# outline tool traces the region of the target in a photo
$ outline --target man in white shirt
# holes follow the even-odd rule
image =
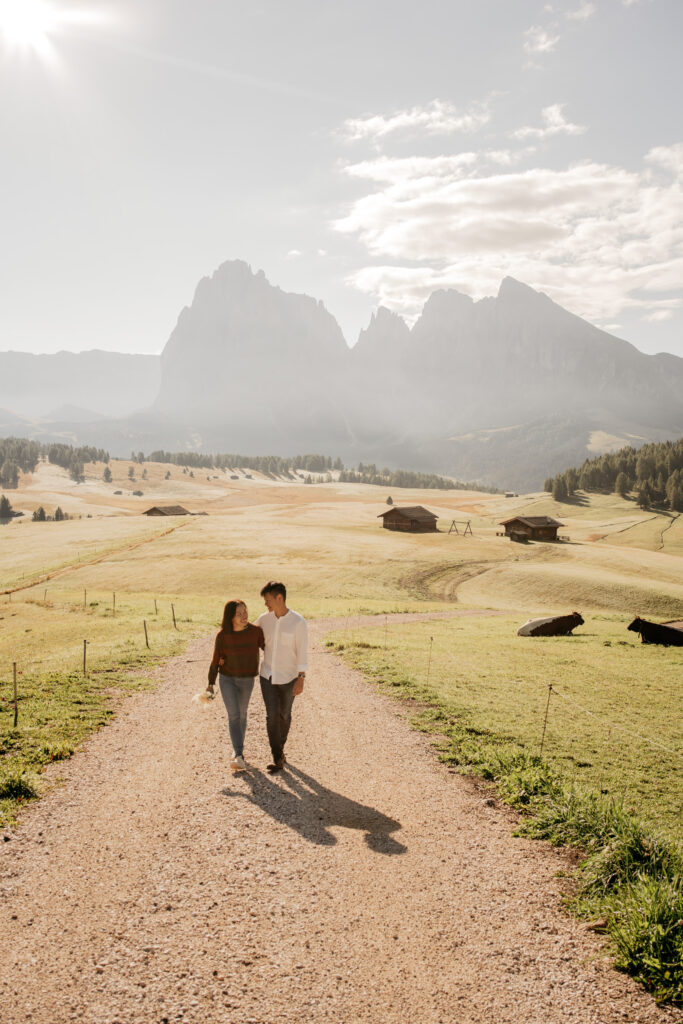
[[[284,749],[291,723],[291,716],[294,697],[303,692],[307,663],[307,630],[306,623],[302,616],[286,606],[286,587],[282,582],[270,581],[260,591],[268,611],[259,617],[256,624],[264,631],[265,649],[260,671],[260,684],[266,711],[268,736],[273,760],[266,767],[271,774],[280,771],[286,763]]]

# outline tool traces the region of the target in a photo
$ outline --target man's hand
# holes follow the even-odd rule
[[[214,694],[214,684],[210,683],[207,686],[207,691],[212,697]]]
[[[305,673],[299,673],[296,680],[294,684],[293,691],[294,696],[298,696],[303,692],[304,688]]]

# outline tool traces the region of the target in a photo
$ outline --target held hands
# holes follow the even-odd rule
[[[293,692],[294,696],[298,696],[303,692],[304,688],[305,673],[303,672],[298,675],[293,687]]]

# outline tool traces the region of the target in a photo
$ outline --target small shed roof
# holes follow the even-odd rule
[[[191,513],[183,507],[179,505],[170,505],[168,506],[155,506],[145,511],[143,514],[148,515],[152,514],[167,515],[190,515]]]
[[[536,527],[555,526],[560,527],[566,525],[549,516],[516,516],[502,522],[498,525],[507,525],[511,523],[518,522],[522,523],[530,527]]]
[[[427,521],[436,520],[440,517],[421,506],[400,507],[395,506],[394,507],[378,515],[378,518],[393,514],[398,514],[411,520],[420,521]]]

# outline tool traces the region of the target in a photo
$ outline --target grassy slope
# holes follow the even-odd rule
[[[518,616],[460,619],[389,626],[386,650],[384,628],[336,633],[333,638],[368,676],[397,688],[429,686],[447,712],[468,714],[472,727],[512,738],[536,755],[539,751],[548,694],[548,683],[559,693],[551,699],[543,755],[557,766],[564,776],[587,787],[622,798],[640,817],[665,830],[672,838],[683,840],[681,809],[680,773],[683,766],[683,701],[679,683],[683,660],[683,650],[641,645],[635,635],[626,631],[627,618],[594,613],[572,638],[523,638],[516,635]]]

